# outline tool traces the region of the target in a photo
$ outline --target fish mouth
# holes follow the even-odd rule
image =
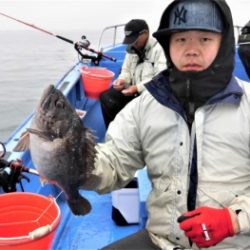
[[[53,119],[51,115],[51,113],[48,113],[49,105],[51,101],[51,99],[55,93],[56,90],[54,86],[53,85],[49,85],[44,91],[36,109],[35,119],[37,122],[37,124],[40,124],[39,127],[42,126],[42,128],[45,126],[47,128],[53,125]]]
[[[46,103],[48,99],[55,91],[55,87],[53,85],[49,85],[45,91],[44,91],[39,104],[39,107],[43,107],[44,103]]]

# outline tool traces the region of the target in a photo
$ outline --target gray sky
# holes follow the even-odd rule
[[[63,0],[0,0],[0,12],[1,12],[48,30],[52,32],[58,30],[71,30],[75,29],[88,30],[88,29],[101,30],[105,27],[113,24],[124,23],[133,18],[142,18],[148,21],[152,31],[157,29],[161,15],[167,4],[171,2],[170,0]],[[230,6],[232,11],[235,24],[240,25],[244,25],[250,18],[249,14],[250,0],[227,0]],[[0,16],[0,30],[12,29],[10,30],[30,29],[25,26],[2,16]]]
[[[0,0],[0,12],[3,12],[11,16],[24,20],[29,23],[33,23],[37,26],[52,30],[64,29],[101,29],[112,24],[125,23],[132,18],[141,18],[146,19],[152,28],[157,28],[162,11],[169,1],[170,0],[63,0],[14,0]],[[27,27],[13,21],[9,20],[4,17],[0,16],[0,29],[27,29]]]

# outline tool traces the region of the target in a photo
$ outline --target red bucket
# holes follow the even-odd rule
[[[54,198],[31,193],[14,192],[16,193],[0,194],[0,249],[9,250],[13,250],[44,249],[50,249],[55,231],[60,221],[60,210]]]
[[[84,90],[87,97],[95,99],[99,99],[99,97],[101,93],[109,88],[111,84],[114,74],[113,72],[102,67],[88,67],[84,66],[82,67],[81,68],[81,76]]]

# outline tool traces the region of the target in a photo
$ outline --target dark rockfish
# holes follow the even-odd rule
[[[81,120],[76,112],[62,93],[51,84],[44,92],[35,113],[30,130],[28,129],[29,136],[23,136],[23,138],[29,138],[29,147],[31,154],[32,160],[41,177],[57,185],[64,190],[71,211],[76,215],[83,215],[87,213],[91,210],[91,206],[89,202],[79,194],[78,190],[90,176],[93,169],[95,152],[94,145],[94,138],[90,130],[84,127]],[[20,151],[23,145],[22,139],[15,149]]]

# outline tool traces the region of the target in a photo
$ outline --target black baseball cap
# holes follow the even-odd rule
[[[149,28],[145,20],[139,19],[132,19],[132,20],[128,22],[125,26],[124,30],[125,36],[123,43],[124,44],[131,44],[135,42],[141,33],[142,34],[146,29],[148,32]]]

